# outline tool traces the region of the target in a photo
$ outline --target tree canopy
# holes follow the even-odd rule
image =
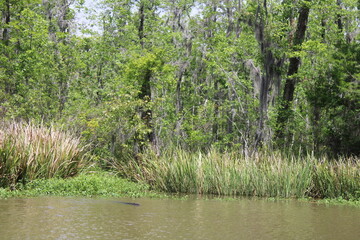
[[[84,8],[84,0],[0,0],[0,116],[2,120],[19,120],[61,124],[77,133],[92,146],[95,153],[102,157],[121,155],[125,152],[138,153],[149,147],[158,152],[169,146],[178,146],[191,150],[207,150],[211,145],[222,150],[235,149],[248,156],[261,149],[277,149],[293,151],[312,151],[317,154],[346,155],[360,155],[360,87],[360,22],[359,17],[360,1],[354,0],[252,0],[248,1],[240,0],[101,0],[94,8],[90,16],[96,24],[96,30],[80,25],[75,17],[78,10]]]

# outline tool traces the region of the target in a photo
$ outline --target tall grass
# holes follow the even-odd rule
[[[80,140],[68,133],[56,129],[52,127],[37,126],[33,124],[21,123],[2,123],[0,130],[0,186],[6,186],[13,185],[20,181],[32,180],[39,178],[64,177],[72,176],[76,174],[85,161],[85,149],[80,144]]]
[[[164,152],[160,157],[150,151],[135,159],[130,156],[124,161],[114,162],[114,166],[126,176],[138,181],[150,183],[155,189],[171,192],[206,194],[272,197],[327,197],[360,198],[360,164],[358,159],[344,160],[337,162],[332,162],[328,160],[319,160],[310,155],[303,158],[292,156],[284,156],[279,153],[266,153],[247,158],[233,152],[229,153],[221,153],[215,150],[211,150],[206,155],[200,152],[191,153],[179,149],[171,151]]]
[[[341,197],[347,199],[351,198],[360,200],[360,162],[359,158],[350,158],[348,159],[340,159],[337,161],[330,161],[327,159],[323,159],[316,162],[314,168],[314,195],[321,198],[334,198]]]

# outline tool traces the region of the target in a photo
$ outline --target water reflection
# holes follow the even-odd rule
[[[206,200],[136,199],[140,206],[124,205],[114,201],[135,201],[131,199],[92,199],[70,198],[34,198],[30,199],[16,199],[0,200],[0,233],[1,239],[360,239],[360,208],[345,206],[329,206],[293,201],[276,201],[241,199],[234,201]]]

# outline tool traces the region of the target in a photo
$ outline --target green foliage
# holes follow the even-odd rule
[[[4,69],[4,74],[1,82],[4,96],[3,101],[3,105],[6,115],[11,118],[38,118],[38,116],[45,116],[48,114],[43,109],[48,106],[50,112],[53,104],[51,100],[46,91],[46,90],[52,87],[48,83],[44,81],[44,77],[50,69],[49,66],[50,54],[47,50],[50,48],[47,37],[47,25],[40,15],[32,10],[26,8],[19,13],[19,17],[10,22],[8,27],[11,29],[11,37],[9,45],[2,45],[2,57],[0,60]]]
[[[82,173],[75,177],[63,179],[63,178],[40,179],[36,179],[25,184],[26,185],[19,184],[16,186],[16,190],[12,191],[6,188],[0,188],[0,198],[37,196],[43,196],[47,195],[54,196],[75,196],[98,197],[104,196],[105,197],[158,197],[162,195],[149,191],[148,186],[144,184],[133,183],[115,176],[109,173],[101,172],[89,172],[87,173]]]
[[[57,179],[55,178],[47,180],[35,180],[28,183],[21,189],[37,195],[45,195],[68,196],[107,196],[118,197],[122,196],[137,197],[144,195],[147,191],[147,186],[145,185],[132,183],[126,180],[105,173],[99,174],[82,174],[77,177],[65,179]]]
[[[309,104],[308,108],[304,108],[304,112],[310,116],[312,121],[312,126],[306,127],[312,130],[308,135],[314,134],[316,150],[334,154],[353,154],[358,155],[358,147],[360,139],[358,135],[359,130],[357,126],[359,125],[358,113],[360,92],[358,90],[357,75],[360,70],[357,63],[360,59],[358,54],[359,44],[356,43],[348,44],[339,43],[335,48],[330,48],[319,42],[309,41],[305,46],[306,51],[311,54],[309,59],[303,62],[308,67],[312,66],[312,70],[302,74],[306,80],[299,86],[299,90],[303,91],[305,97],[303,101]]]

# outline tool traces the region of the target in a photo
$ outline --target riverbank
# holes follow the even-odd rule
[[[5,188],[0,188],[0,198],[23,197],[54,196],[71,196],[94,197],[129,197],[133,198],[138,197],[165,197],[166,195],[159,192],[151,191],[148,184],[135,183],[125,179],[120,178],[109,172],[93,171],[91,172],[82,173],[77,176],[65,179],[61,178],[39,179],[33,180],[25,184],[17,184],[15,189],[11,190],[9,187]]]
[[[58,196],[88,196],[133,197],[158,196],[161,192],[165,193],[225,196],[236,197],[243,196],[248,197],[281,198],[339,199],[353,202],[360,201],[360,160],[356,157],[332,159],[325,157],[316,157],[312,154],[300,155],[286,154],[279,152],[258,152],[247,157],[235,150],[221,151],[215,148],[211,148],[207,151],[189,151],[179,148],[164,149],[160,154],[150,150],[145,150],[140,154],[129,153],[111,157],[99,161],[100,156],[94,156],[88,148],[81,143],[80,139],[70,133],[42,126],[12,123],[4,126],[0,134],[0,197],[53,195]],[[116,176],[122,176],[128,180],[122,179]]]
[[[32,181],[24,185],[19,183],[14,191],[9,188],[0,188],[0,199],[13,198],[44,197],[44,196],[59,197],[64,196],[68,197],[107,198],[161,198],[167,199],[170,198],[184,200],[190,198],[199,198],[204,200],[217,199],[220,201],[237,201],[244,196],[227,196],[183,194],[168,194],[163,192],[152,190],[150,185],[142,183],[135,183],[117,176],[110,172],[96,171],[90,171],[71,178],[61,179],[63,178],[40,179]],[[360,207],[360,199],[329,198],[323,199],[309,198],[297,198],[298,201],[315,203],[319,204],[336,205],[350,205]],[[250,197],[250,199],[258,200],[264,199],[268,201],[283,201],[294,200],[294,198],[268,197]]]

